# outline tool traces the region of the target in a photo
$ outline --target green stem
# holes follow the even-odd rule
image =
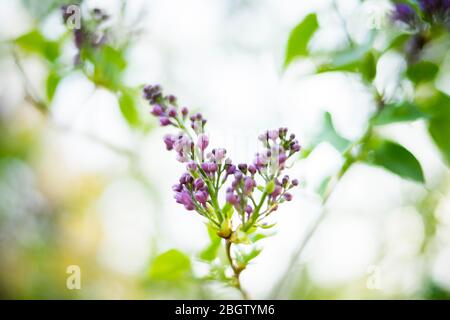
[[[240,281],[240,275],[243,270],[243,269],[238,268],[233,261],[231,254],[231,247],[232,243],[229,239],[225,239],[225,248],[228,260],[231,267],[233,271],[234,275],[233,275],[235,282],[233,286],[240,291],[241,294],[244,300],[250,300],[250,298],[248,294],[242,287]]]

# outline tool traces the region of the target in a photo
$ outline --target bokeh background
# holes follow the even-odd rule
[[[161,139],[166,130],[158,127],[136,92],[136,114],[128,114],[109,87],[97,84],[72,63],[77,52],[71,33],[63,23],[60,7],[65,1],[5,0],[0,6],[0,298],[126,299],[193,298],[239,298],[238,292],[213,281],[200,280],[210,266],[197,257],[209,243],[208,233],[200,216],[184,210],[173,201],[171,187],[184,169],[165,149]],[[132,89],[147,83],[159,83],[185,105],[202,111],[207,118],[212,145],[225,147],[236,162],[252,160],[258,133],[267,128],[287,126],[306,144],[319,129],[324,110],[332,114],[337,133],[352,141],[362,134],[375,107],[372,95],[355,76],[339,72],[315,75],[311,61],[304,59],[283,70],[284,53],[290,31],[307,13],[316,12],[322,28],[310,45],[317,50],[330,50],[341,47],[349,34],[357,43],[393,6],[386,1],[219,0],[172,0],[88,1],[82,3],[83,13],[99,7],[110,16],[106,24],[114,36],[114,44],[123,48],[122,83]],[[381,168],[357,163],[347,172],[326,205],[327,214],[293,270],[286,274],[286,268],[295,249],[323,208],[317,190],[323,179],[339,170],[343,160],[339,152],[326,142],[318,145],[308,158],[298,161],[291,174],[302,181],[303,187],[295,191],[295,198],[276,213],[277,227],[273,236],[261,241],[264,250],[242,274],[242,284],[253,298],[269,298],[279,279],[289,277],[278,297],[291,299],[450,298],[450,173],[422,120],[384,126],[380,129],[384,135],[406,146],[422,164],[426,183],[421,184],[403,179]],[[375,83],[381,91],[394,96],[405,61],[401,55],[389,51],[379,59]],[[37,30],[46,40],[61,43],[56,55],[44,55],[13,44],[16,39]],[[450,94],[450,61],[448,47],[442,47],[445,58],[434,84],[441,90]],[[68,290],[66,286],[66,268],[71,265],[81,266],[82,290]],[[57,65],[57,82],[49,100],[49,76]],[[159,254],[175,249],[167,262]],[[35,33],[32,43],[41,43]]]

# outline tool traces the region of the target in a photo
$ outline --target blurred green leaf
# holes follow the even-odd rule
[[[82,51],[83,60],[88,60],[92,62],[94,69],[93,74],[90,75],[93,81],[98,85],[100,85],[114,91],[120,87],[122,75],[126,67],[126,61],[123,55],[123,52],[107,45],[104,45],[99,48],[88,48]]]
[[[308,44],[313,35],[319,27],[316,14],[308,14],[291,32],[288,41],[285,56],[285,62],[284,66],[286,67],[296,58],[302,56],[306,56],[308,53]]]
[[[49,72],[49,73],[46,80],[46,93],[48,101],[52,101],[58,85],[62,78],[57,72],[53,70]]]
[[[319,73],[323,72],[340,71],[359,72],[365,81],[369,81],[373,80],[376,74],[376,69],[377,59],[374,52],[372,52],[374,37],[372,32],[365,43],[355,47],[351,47],[343,50],[325,54],[326,59],[325,63],[321,62],[317,69]]]
[[[330,112],[325,112],[322,124],[322,128],[320,132],[312,139],[310,146],[313,148],[322,142],[328,142],[337,149],[341,153],[346,150],[349,146],[351,142],[348,140],[340,136],[336,131],[332,122],[332,118]]]
[[[122,89],[120,93],[119,100],[119,104],[121,112],[128,124],[132,127],[136,127],[140,126],[141,122],[140,115],[138,108],[137,101],[135,95],[133,91],[128,89]]]
[[[373,52],[368,52],[364,57],[360,64],[359,69],[363,77],[363,79],[369,82],[373,80],[375,78],[376,74],[376,66],[377,62]]]
[[[34,30],[30,32],[21,36],[15,40],[15,43],[24,50],[38,54],[50,61],[53,62],[56,60],[59,55],[59,46],[58,42],[47,40],[38,30]]]
[[[442,154],[448,165],[450,165],[450,113],[446,114],[441,114],[432,118],[429,122],[428,130],[434,142],[439,149]]]
[[[429,81],[433,80],[436,76],[439,70],[439,67],[435,64],[431,62],[427,61],[420,61],[420,62],[413,64],[409,66],[406,72],[408,78],[415,83],[418,83],[424,81]]]
[[[371,120],[373,125],[384,125],[392,123],[401,122],[413,121],[422,118],[426,118],[427,116],[425,113],[421,112],[415,104],[410,102],[404,101],[405,102],[390,104],[386,104],[380,112]]]
[[[246,254],[242,253],[238,256],[238,261],[243,264],[246,265],[260,254],[262,250],[259,248],[253,248],[250,252]]]
[[[380,166],[397,175],[403,178],[423,183],[424,179],[422,168],[419,162],[412,153],[402,146],[394,142],[377,138],[372,138],[365,146],[369,149],[364,160],[368,163],[373,165]]]
[[[191,268],[191,262],[188,256],[178,250],[172,249],[156,257],[152,264],[150,268],[149,274],[150,280],[158,280],[173,281],[185,279],[190,277],[192,271]]]
[[[218,251],[220,247],[221,242],[221,238],[217,235],[217,230],[213,228],[210,226],[208,226],[208,234],[210,239],[210,243],[200,254],[200,259],[207,261],[211,261],[215,259],[217,257]]]

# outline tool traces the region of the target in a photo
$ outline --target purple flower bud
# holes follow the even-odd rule
[[[229,204],[236,205],[238,203],[238,199],[236,195],[232,192],[227,192],[226,197],[226,202],[231,203]]]
[[[227,171],[226,171],[228,175],[234,174],[236,172],[236,168],[235,165],[230,165],[227,169]]]
[[[177,111],[174,107],[170,107],[168,110],[168,116],[171,117],[176,117],[177,113]]]
[[[298,186],[299,182],[297,179],[293,179],[291,183],[293,186]]]
[[[249,205],[247,205],[245,209],[245,211],[247,214],[251,214],[253,212],[253,208]]]
[[[287,200],[285,201],[291,201],[293,196],[289,193],[285,193],[283,197]]]
[[[218,168],[216,163],[209,163],[208,166],[208,172],[213,173],[215,173],[216,172]]]
[[[203,163],[201,163],[201,167],[203,171],[208,172],[209,170],[209,164],[205,162]]]
[[[181,113],[184,119],[188,114],[188,112],[189,112],[187,107],[182,107],[181,112]]]
[[[164,141],[167,150],[172,150],[175,142],[176,140],[175,136],[170,134],[168,134],[164,136]]]
[[[169,102],[169,103],[174,104],[176,101],[176,97],[173,95],[169,95],[166,97]]]
[[[240,181],[239,180],[242,178],[243,174],[242,176],[242,172],[238,171],[235,171],[234,175],[236,180]]]
[[[283,165],[286,162],[287,158],[286,154],[284,153],[280,153],[278,159],[278,161],[279,165]]]
[[[203,190],[202,190],[195,192],[195,199],[203,205],[205,204],[208,198],[208,193]]]
[[[172,186],[172,190],[176,192],[181,192],[182,190],[182,185],[180,184],[176,184]]]
[[[413,8],[409,5],[404,3],[397,3],[396,2],[394,11],[392,15],[392,20],[402,22],[408,24],[413,24],[416,19],[416,13]]]
[[[282,180],[282,186],[286,187],[289,181],[289,176],[287,175],[285,175]]]
[[[170,119],[164,116],[163,116],[161,117],[160,117],[159,121],[161,126],[166,126],[171,124],[171,123]]]
[[[253,175],[255,174],[257,170],[256,169],[254,165],[249,165],[248,167],[248,171]]]
[[[226,154],[226,149],[222,148],[218,148],[215,152],[214,155],[216,162],[219,163],[225,158]]]
[[[243,173],[245,174],[247,171],[247,164],[243,163],[242,163],[238,165],[239,170]]]
[[[291,149],[293,152],[297,152],[300,151],[301,147],[299,143],[297,142],[299,141],[293,141],[295,142],[291,145]]]
[[[194,182],[194,188],[195,190],[199,190],[203,188],[205,185],[204,181],[200,178],[197,178]]]
[[[209,138],[204,134],[200,134],[198,137],[197,145],[202,151],[206,149],[209,143]]]
[[[274,199],[280,195],[282,191],[282,187],[280,185],[276,185],[273,192],[269,195]]]
[[[271,140],[275,141],[278,138],[279,134],[278,130],[271,130],[270,132],[269,130],[268,136]]]
[[[248,195],[252,192],[255,185],[255,183],[253,179],[249,177],[246,177],[244,181],[244,192],[247,196]]]
[[[195,113],[195,119],[198,120],[202,120],[203,118],[201,113],[197,113],[196,115]]]
[[[197,165],[194,161],[190,161],[187,165],[186,168],[187,166],[187,170],[192,171],[196,171],[197,167]]]
[[[155,116],[161,116],[163,114],[164,110],[162,106],[158,105],[154,105],[152,109],[151,114],[153,114]]]

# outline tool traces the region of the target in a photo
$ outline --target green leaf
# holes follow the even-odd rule
[[[216,239],[212,240],[210,244],[200,253],[200,259],[204,260],[209,262],[213,260],[217,257],[218,250],[220,247],[221,242],[221,238],[220,238],[216,236]]]
[[[450,164],[450,100],[448,96],[444,93],[440,93],[440,97],[435,102],[433,108],[434,113],[432,118],[430,119],[428,127],[429,132],[434,142],[439,149],[441,153],[449,166]]]
[[[119,102],[120,109],[122,114],[126,120],[128,124],[132,127],[138,127],[141,123],[140,115],[138,108],[138,103],[132,90],[123,89],[120,93]]]
[[[427,61],[421,61],[419,62],[414,64],[408,67],[408,68],[406,72],[408,78],[415,83],[429,81],[433,80],[436,76],[439,70],[439,67],[435,64],[431,62]]]
[[[58,85],[62,78],[56,71],[53,70],[48,74],[46,82],[46,93],[48,101],[52,101]]]
[[[191,262],[188,256],[177,250],[172,249],[156,257],[152,264],[149,272],[149,276],[151,280],[156,280],[173,281],[185,279],[191,276]]]
[[[368,52],[364,57],[360,64],[359,69],[362,76],[365,81],[370,82],[375,78],[376,74],[376,66],[377,62],[375,56],[372,52]]]
[[[91,79],[97,84],[105,87],[111,90],[116,90],[120,87],[122,74],[126,67],[126,61],[123,55],[123,52],[107,45],[104,45],[100,48],[87,48],[82,51],[82,59],[91,61],[94,67],[93,74],[90,75]]]
[[[291,32],[288,41],[285,56],[285,62],[284,66],[287,67],[294,59],[299,57],[308,55],[308,44],[310,40],[318,28],[319,27],[316,14],[308,14]]]
[[[259,248],[254,248],[247,254],[241,254],[241,256],[239,258],[240,262],[246,265],[260,254],[262,250]]]
[[[47,40],[38,30],[34,30],[30,32],[21,36],[14,41],[18,46],[27,51],[39,54],[50,61],[55,61],[59,55],[59,46],[58,42]]]
[[[419,162],[412,153],[402,146],[394,142],[388,140],[384,140],[376,138],[372,138],[366,145],[369,149],[364,160],[368,163],[373,165],[380,166],[393,173],[405,179],[423,183],[424,179],[422,168]]]
[[[366,42],[358,46],[347,48],[343,50],[327,53],[321,58],[326,60],[325,64],[322,62],[317,68],[317,72],[344,71],[361,73],[363,80],[370,81],[376,76],[376,65],[377,61],[374,53],[372,51],[374,38],[374,33],[371,33]]]
[[[419,119],[428,117],[427,115],[419,110],[416,104],[410,102],[404,101],[404,102],[392,104],[386,104],[380,112],[371,120],[373,125],[384,125],[392,123],[401,122],[413,121]]]
[[[228,218],[231,218],[234,212],[234,206],[227,202],[223,207],[222,210],[223,214]]]
[[[328,142],[337,149],[341,153],[345,151],[349,146],[351,142],[348,140],[340,136],[336,131],[333,124],[331,114],[325,111],[321,131],[313,138],[310,144],[313,148],[322,142]]]

